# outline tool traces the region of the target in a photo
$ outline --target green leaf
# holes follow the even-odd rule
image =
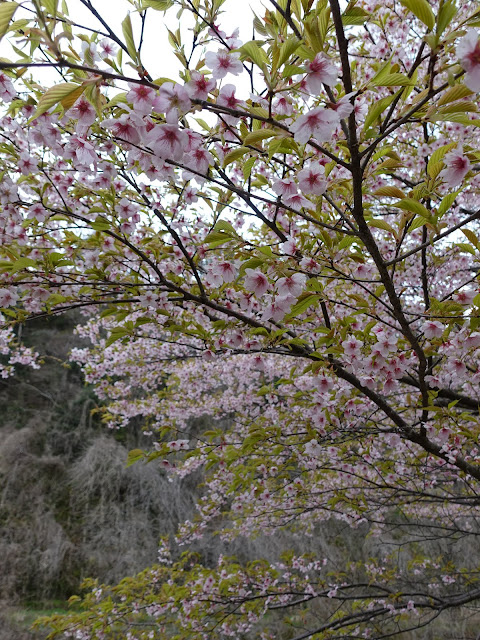
[[[442,216],[450,209],[459,193],[461,192],[461,188],[460,190],[455,191],[448,194],[442,199],[438,207],[438,216]]]
[[[289,78],[295,75],[297,75],[301,74],[305,72],[304,68],[300,67],[296,65],[286,65],[283,72],[282,77],[285,78]]]
[[[123,338],[129,334],[128,330],[122,327],[117,327],[112,330],[111,333],[106,342],[106,347]]]
[[[220,220],[215,224],[214,229],[214,231],[219,231],[230,234],[236,236],[237,234],[234,228],[231,223],[225,220]]]
[[[433,30],[435,23],[435,16],[427,0],[400,0],[401,4],[412,12],[421,22],[427,26],[429,30]]]
[[[48,89],[45,94],[43,94],[38,103],[36,111],[29,121],[30,122],[50,109],[50,108],[64,100],[73,93],[77,93],[80,85],[73,83],[61,83]]]
[[[374,86],[381,86],[385,87],[396,86],[414,86],[415,84],[414,80],[403,74],[399,73],[390,73],[383,75],[376,79],[372,79],[371,84]]]
[[[142,9],[151,8],[158,11],[165,11],[171,7],[172,7],[174,3],[173,0],[142,0]]]
[[[392,226],[384,220],[380,218],[376,218],[368,220],[368,226],[379,228],[380,228],[389,232],[393,235],[395,236],[396,235],[394,230]]]
[[[96,231],[105,231],[111,228],[111,226],[110,222],[106,219],[102,217],[97,217],[94,221],[90,222],[90,227],[92,228]]]
[[[442,161],[447,152],[457,146],[457,142],[453,142],[442,146],[435,150],[431,155],[428,162],[427,167],[427,171],[430,175],[431,168],[436,164]]]
[[[416,200],[409,198],[405,198],[392,204],[393,206],[416,214],[422,216],[427,220],[431,217],[431,212],[422,204]]]
[[[213,248],[229,241],[232,239],[230,235],[224,232],[212,231],[205,237],[204,241],[206,242]]]
[[[243,167],[243,172],[244,180],[248,180],[251,174],[254,165],[257,160],[255,157],[250,157],[245,163]]]
[[[239,270],[240,277],[244,275],[247,268],[255,269],[260,266],[264,263],[264,260],[260,258],[256,257],[253,257],[243,262]]]
[[[367,22],[370,16],[370,14],[362,8],[354,6],[346,9],[342,16],[342,22],[344,26],[360,26]]]
[[[133,449],[128,452],[126,466],[128,467],[141,460],[144,459],[145,455],[144,451],[140,449]]]
[[[248,59],[261,68],[269,62],[268,54],[261,48],[261,43],[258,41],[249,41],[236,50],[241,53],[241,60],[245,60]]]
[[[440,36],[455,16],[457,12],[457,8],[454,0],[448,0],[442,4],[437,16],[436,31],[437,35]]]
[[[126,95],[128,94],[125,92],[119,92],[119,93],[112,97],[107,104],[106,107],[113,107],[118,105],[119,104],[126,104],[127,102]]]
[[[69,110],[75,103],[80,96],[85,92],[86,86],[82,84],[77,87],[77,89],[73,91],[63,98],[60,102],[65,111]]]
[[[460,84],[449,88],[442,94],[440,98],[437,102],[437,106],[441,106],[448,103],[463,99],[465,97],[473,95],[473,92],[464,85]]]
[[[428,220],[422,216],[417,216],[409,228],[409,232],[412,232],[417,229],[427,224]]]
[[[281,45],[280,50],[278,63],[278,67],[281,67],[299,47],[301,43],[295,36],[291,36],[286,39],[286,41]]]
[[[12,265],[11,269],[12,273],[20,271],[29,267],[37,267],[37,262],[29,257],[23,257],[16,260]]]
[[[379,117],[388,107],[396,96],[394,94],[373,102],[369,110],[365,120],[364,127],[364,131],[367,131],[376,121]]]
[[[57,14],[58,4],[58,0],[42,0],[43,5],[49,13],[50,15],[54,16]]]
[[[259,129],[259,130],[248,133],[246,137],[244,138],[243,143],[246,145],[253,145],[258,142],[272,137],[276,135],[276,131],[272,129]]]
[[[231,151],[225,155],[223,163],[224,168],[242,157],[251,150],[247,147],[241,146]]]
[[[277,153],[294,153],[298,151],[298,145],[293,138],[282,138],[278,139],[276,138],[271,140],[268,146],[268,154],[270,159]]]
[[[479,249],[479,241],[475,233],[469,229],[462,229],[463,234],[464,234],[477,249]]]
[[[446,114],[438,111],[429,118],[431,122],[441,121],[446,122],[452,122],[459,123],[465,126],[475,125],[476,121],[470,119],[466,114],[462,113],[448,113]]]
[[[355,242],[355,238],[351,236],[345,236],[340,242],[337,246],[337,248],[339,251],[349,247],[350,246]]]
[[[16,10],[19,5],[15,2],[6,2],[1,4],[0,5],[0,40],[5,35],[8,30],[11,20]]]
[[[438,113],[442,114],[463,113],[468,113],[477,112],[478,108],[474,101],[467,100],[463,100],[461,101],[452,103],[442,107],[438,109]]]
[[[318,295],[312,294],[307,294],[296,303],[292,308],[288,315],[288,319],[293,318],[305,312],[311,305],[316,304],[319,300]]]
[[[373,194],[375,196],[382,197],[405,198],[405,194],[402,190],[395,186],[384,186],[376,190]]]
[[[476,251],[474,250],[472,246],[466,243],[456,243],[455,246],[457,247],[461,250],[465,252],[467,252],[475,256],[476,255]]]
[[[122,22],[122,29],[126,44],[128,52],[130,56],[133,60],[137,61],[137,52],[134,41],[132,24],[130,14],[128,14]]]

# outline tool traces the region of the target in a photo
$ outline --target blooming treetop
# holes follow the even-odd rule
[[[0,185],[1,311],[12,323],[81,307],[87,316],[79,330],[94,346],[72,353],[106,404],[105,421],[114,428],[139,418],[152,439],[151,451],[131,453],[131,461],[146,458],[177,478],[194,471],[204,474],[205,486],[195,521],[182,524],[177,537],[162,547],[161,564],[115,587],[96,587],[84,598],[84,611],[50,621],[55,635],[79,638],[284,638],[385,637],[431,623],[442,612],[456,607],[460,620],[480,598],[478,561],[464,541],[478,539],[480,329],[479,256],[478,94],[480,90],[479,11],[455,0],[357,0],[342,10],[337,0],[270,0],[264,15],[254,17],[255,39],[244,43],[221,29],[221,0],[131,0],[135,21],[127,16],[117,34],[90,0],[81,1],[101,25],[97,31],[82,25],[66,2],[0,3],[0,35],[14,46],[0,60],[2,181]],[[143,66],[143,25],[172,9],[194,16],[192,32],[171,31],[169,39],[183,68],[179,83],[166,78],[161,64]],[[238,537],[288,533],[291,549],[239,561],[221,555],[208,563],[176,549],[209,538],[214,530],[228,544]],[[346,539],[353,527],[365,541],[364,551],[352,547],[334,561],[305,537],[333,536],[341,524]],[[58,83],[43,87],[33,71],[46,65],[59,71]],[[243,75],[251,81],[248,94],[234,84]],[[210,415],[206,432],[195,419]]]

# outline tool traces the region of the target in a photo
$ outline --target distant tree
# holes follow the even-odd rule
[[[222,30],[221,0],[131,0],[132,10],[116,34],[102,15],[102,3],[80,0],[99,26],[91,28],[55,0],[0,3],[0,33],[9,44],[1,61],[0,94],[6,106],[1,123],[1,302],[3,315],[17,324],[33,316],[83,307],[89,320],[79,329],[95,346],[73,354],[108,405],[105,420],[115,428],[140,415],[153,438],[152,451],[131,451],[130,461],[150,460],[175,476],[204,468],[205,490],[195,522],[185,522],[175,540],[161,547],[161,564],[115,587],[93,586],[79,613],[53,620],[54,636],[81,638],[387,638],[424,627],[441,614],[459,620],[466,638],[471,615],[477,627],[480,594],[478,544],[480,294],[478,288],[480,189],[477,112],[480,77],[479,5],[448,0],[358,0],[341,9],[338,0],[270,0],[264,15],[254,17],[255,39],[245,43]],[[169,32],[169,40],[182,67],[179,81],[168,80],[162,60],[142,63],[145,24],[176,8],[179,25],[193,18],[192,28]],[[214,554],[216,535],[225,540],[266,535],[282,541],[282,530],[289,530],[293,548],[245,562]],[[334,562],[326,557],[320,541],[335,521],[343,523],[346,548]],[[211,560],[173,547],[203,539]],[[56,68],[62,82],[43,84],[37,68]],[[207,431],[189,418],[211,415]],[[242,75],[249,79],[250,94],[237,86]]]

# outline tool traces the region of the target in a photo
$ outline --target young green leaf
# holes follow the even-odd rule
[[[44,93],[38,102],[36,111],[29,121],[31,121],[48,111],[53,106],[67,99],[74,92],[77,99],[84,89],[76,83],[67,82],[69,83],[61,83],[53,86]],[[79,94],[79,88],[82,89]]]
[[[133,60],[137,61],[138,56],[134,41],[132,24],[130,14],[128,14],[122,22],[122,29],[126,44],[128,52],[130,56]]]
[[[13,16],[16,10],[19,5],[15,2],[6,2],[1,4],[0,5],[0,40],[5,35],[7,31]]]
[[[427,0],[400,0],[401,4],[412,12],[421,22],[427,26],[429,30],[433,30],[435,23],[435,16]]]

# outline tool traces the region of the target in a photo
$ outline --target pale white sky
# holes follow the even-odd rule
[[[144,44],[142,48],[142,61],[153,77],[170,77],[174,80],[178,78],[179,63],[168,40],[167,26],[174,32],[180,24],[186,46],[187,56],[190,51],[191,33],[188,29],[194,25],[188,11],[184,11],[179,24],[176,8],[171,8],[166,14],[149,9],[145,29]],[[229,35],[238,27],[240,31],[240,37],[244,42],[252,39],[252,32],[253,10],[262,17],[269,2],[263,3],[259,0],[226,0],[222,8],[223,12],[219,26]],[[127,0],[101,0],[94,3],[95,8],[106,19],[113,31],[123,39],[121,24],[126,15],[130,11],[135,33],[138,39],[140,20]],[[88,27],[95,27],[100,26],[79,0],[70,0],[68,4],[70,9],[71,18]],[[213,44],[212,49],[216,51],[217,45]]]
[[[148,11],[142,50],[142,62],[153,78],[167,77],[178,81],[179,63],[168,40],[167,26],[174,32],[180,25],[187,57],[190,53],[191,33],[189,29],[194,25],[190,12],[184,11],[179,23],[177,16],[177,8],[173,7],[165,13],[149,9]],[[239,27],[239,38],[244,42],[251,40],[253,33],[252,28],[253,12],[263,18],[266,9],[274,9],[269,0],[226,0],[223,6],[219,27],[229,35]],[[94,7],[118,36],[124,41],[121,24],[128,13],[131,15],[136,45],[138,45],[140,30],[140,19],[129,0],[93,0]],[[71,20],[87,27],[104,30],[101,25],[80,0],[67,0]],[[225,82],[234,82],[240,93],[248,93],[250,89],[249,80],[246,73],[239,77],[227,76]],[[35,70],[35,77],[46,85],[59,82],[58,73]],[[0,44],[0,56],[16,60],[17,56],[10,48],[7,35]],[[125,64],[129,57],[124,56],[124,70],[127,75],[137,77],[136,71]],[[20,6],[15,15],[15,19],[28,16]],[[220,45],[211,42],[210,49],[215,51]],[[341,0],[341,5],[345,6],[347,0]],[[67,47],[67,41],[63,40],[63,47]]]

